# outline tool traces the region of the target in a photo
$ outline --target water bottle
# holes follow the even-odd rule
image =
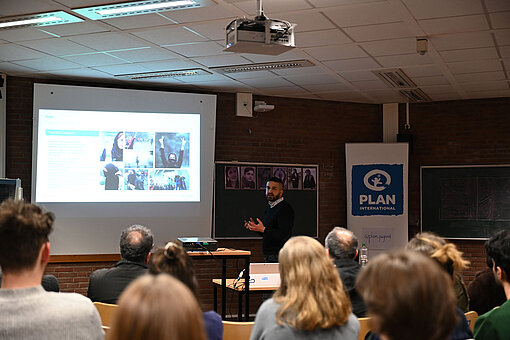
[[[363,243],[361,248],[360,251],[359,262],[361,266],[361,267],[365,267],[367,265],[368,261],[368,249],[364,243]]]

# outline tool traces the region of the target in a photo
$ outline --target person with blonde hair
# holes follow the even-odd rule
[[[158,247],[152,254],[149,263],[149,273],[155,275],[162,273],[169,274],[176,278],[186,285],[198,301],[198,283],[196,277],[192,259],[186,252],[182,246],[177,242],[170,241],[163,247]],[[207,311],[202,314],[207,337],[208,340],[221,340],[223,337],[223,323],[220,315],[213,311]]]
[[[457,322],[455,293],[451,284],[449,276],[435,263],[429,258],[419,253],[410,251],[399,251],[381,254],[369,262],[368,266],[361,271],[356,282],[356,286],[368,307],[368,314],[371,318],[372,330],[378,334],[382,340],[448,340]]]
[[[360,330],[359,322],[352,312],[349,298],[345,292],[340,278],[333,264],[322,245],[318,241],[306,236],[298,236],[288,240],[279,253],[279,266],[281,281],[280,286],[271,299],[265,301],[257,312],[250,340],[272,340],[283,339],[287,340],[305,337],[309,339],[329,339],[356,340]]]
[[[157,339],[188,340],[206,340],[200,308],[193,294],[183,283],[167,274],[161,274],[156,276],[150,275],[145,275],[132,282],[122,294],[119,299],[118,307],[114,317],[110,331],[107,337],[108,340],[134,340]]]

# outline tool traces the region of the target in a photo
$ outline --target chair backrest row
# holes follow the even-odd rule
[[[250,336],[254,323],[255,322],[239,322],[223,321],[223,340],[249,340]]]

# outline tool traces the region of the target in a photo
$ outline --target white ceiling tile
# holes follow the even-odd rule
[[[277,75],[283,76],[292,75],[305,75],[312,76],[316,74],[324,73],[325,69],[319,66],[310,66],[308,67],[297,68],[281,69],[271,70],[271,72]]]
[[[204,86],[214,88],[215,86],[220,87],[232,87],[241,86],[246,87],[246,85],[241,83],[236,80],[231,79],[226,77],[221,78],[223,79],[217,80],[212,80],[214,81],[209,80],[205,82],[203,81],[198,81],[196,82],[198,86]]]
[[[150,70],[138,64],[120,64],[116,65],[104,66],[99,66],[93,67],[97,70],[113,75],[120,75],[127,74],[140,73],[149,72]]]
[[[302,86],[302,85],[306,85],[329,84],[333,84],[338,82],[338,79],[328,74],[315,74],[313,75],[298,75],[286,76],[285,78],[294,84]]]
[[[368,94],[372,97],[377,100],[378,103],[401,103],[406,101],[404,97],[398,92],[394,90],[388,89],[384,90],[373,90],[367,91],[367,95]]]
[[[4,30],[0,30],[0,39],[11,42],[17,42],[30,40],[41,39],[45,39],[53,37],[53,36],[34,27],[27,27],[29,28],[12,29]]]
[[[232,18],[227,19],[229,20],[218,20],[210,21],[202,23],[192,23],[186,24],[186,27],[209,39],[214,40],[221,40],[224,45],[226,34],[225,28]]]
[[[165,12],[160,14],[179,23],[199,22],[218,19],[225,19],[233,17],[237,17],[237,12],[231,12],[227,6],[212,5],[198,8],[172,11]],[[228,20],[225,20],[225,28],[228,23]]]
[[[92,33],[108,32],[109,30],[106,25],[101,25],[101,22],[90,21],[83,21],[85,22],[74,23],[63,25],[47,26],[40,28],[46,31],[61,37],[77,35],[82,35]]]
[[[441,86],[432,86],[430,87],[426,86],[422,86],[421,88],[426,94],[430,96],[432,95],[444,93],[456,94],[457,92],[453,86],[449,85],[445,85]]]
[[[329,46],[315,47],[304,49],[304,51],[319,61],[330,60],[349,59],[363,57],[369,57],[360,47],[352,45],[348,46],[344,45],[336,45],[334,46]]]
[[[227,74],[227,76],[234,79],[239,80],[254,78],[263,78],[269,81],[271,81],[276,78],[280,78],[276,75],[268,71],[254,71],[252,72],[245,72],[231,73]]]
[[[412,80],[419,86],[443,85],[450,85],[450,83],[447,78],[441,75],[441,76],[420,77],[414,77]]]
[[[185,69],[195,68],[199,68],[203,67],[189,60],[179,59],[170,59],[172,60],[167,60],[147,62],[140,63],[138,64],[152,71],[180,70]]]
[[[473,60],[486,59],[495,59],[499,58],[497,51],[495,47],[488,47],[486,48],[480,48],[470,49],[456,50],[444,51],[440,52],[440,54],[446,62],[469,61]]]
[[[212,73],[213,74],[199,75],[195,76],[191,76],[179,77],[180,80],[184,83],[206,82],[209,81],[222,81],[227,78],[225,76],[220,74]]]
[[[494,34],[499,45],[510,45],[510,29],[506,29],[504,30],[496,30],[494,33]]]
[[[487,91],[473,91],[469,92],[470,97],[474,99],[475,98],[489,98],[506,97],[510,97],[510,90],[491,90]]]
[[[498,29],[510,28],[510,11],[505,11],[507,12],[492,13],[489,15],[492,25],[493,28]]]
[[[0,73],[5,73],[12,74],[23,73],[32,72],[35,70],[34,69],[19,65],[9,62],[0,62]]]
[[[353,72],[340,72],[339,74],[345,79],[349,81],[358,81],[375,80],[379,79],[373,72],[369,71],[357,71]]]
[[[361,81],[356,82],[352,82],[353,86],[354,86],[360,90],[363,91],[373,90],[388,89],[388,86],[382,81],[378,79],[377,80]]]
[[[90,78],[99,79],[107,77],[110,79],[111,75],[100,71],[88,68],[79,68],[77,69],[57,70],[51,71],[51,74],[61,76],[69,77],[86,78]]]
[[[200,64],[204,65],[208,67],[224,66],[237,65],[251,64],[252,63],[238,54],[228,54],[226,55],[215,56],[203,57],[197,57],[192,59]]]
[[[488,30],[489,26],[486,17],[483,15],[471,15],[469,16],[464,16],[443,18],[433,19],[419,20],[418,23],[427,35],[431,35],[451,33],[457,33],[482,30]]]
[[[358,26],[402,21],[403,14],[401,11],[400,7],[393,6],[385,1],[380,3],[373,3],[365,6],[351,7],[341,7],[337,9],[329,9],[325,14],[340,27]]]
[[[458,83],[465,83],[476,82],[481,81],[479,82],[497,81],[506,79],[505,73],[501,70],[502,71],[484,72],[473,73],[459,74],[455,75],[455,78]]]
[[[491,12],[501,11],[510,10],[510,2],[507,0],[485,0],[485,3],[488,11]]]
[[[104,65],[113,65],[121,63],[124,63],[124,61],[109,55],[102,53],[98,52],[98,53],[85,54],[62,57],[64,59],[84,66],[91,67],[99,66]]]
[[[483,31],[481,32],[476,32],[438,36],[431,37],[430,41],[433,45],[438,51],[449,50],[472,48],[485,47],[489,47],[494,46],[494,42],[491,35],[490,31]]]
[[[166,60],[180,57],[178,55],[168,50],[162,48],[148,47],[147,48],[131,49],[122,50],[113,52],[107,52],[109,54],[130,62],[144,62],[162,60]]]
[[[501,54],[503,58],[510,58],[510,45],[508,46],[501,46],[500,49]]]
[[[451,16],[455,16],[475,14],[483,13],[483,8],[480,0],[429,0],[425,1],[421,0],[404,0],[404,3],[416,19],[434,18]]]
[[[420,55],[416,53],[411,54],[386,56],[375,57],[375,59],[383,65],[383,67],[398,67],[414,65],[422,65],[433,64],[433,60],[431,59],[430,55]]]
[[[301,48],[317,46],[324,46],[350,43],[353,41],[348,37],[344,33],[337,29],[331,30],[325,30],[309,32],[301,32],[295,34],[295,40],[296,46]]]
[[[336,28],[325,16],[320,13],[316,12],[307,12],[309,13],[295,14],[287,14],[283,16],[277,18],[279,19],[288,21],[297,24],[294,30],[296,32],[301,32],[323,30]]]
[[[95,52],[90,48],[84,46],[68,40],[64,38],[50,38],[52,39],[37,40],[21,42],[19,44],[39,51],[57,56],[69,55],[74,54]]]
[[[506,81],[494,81],[488,82],[476,81],[478,82],[470,83],[465,83],[461,84],[462,88],[466,90],[467,91],[478,91],[499,90],[507,90],[509,89],[508,82]]]
[[[169,28],[152,29],[148,30],[144,30],[133,32],[132,34],[155,44],[160,45],[180,44],[181,43],[198,42],[205,41],[206,39],[182,27],[167,27]]]
[[[175,24],[176,23],[163,16],[155,13],[150,13],[152,14],[147,14],[121,17],[101,20],[109,25],[121,29],[126,30],[140,28],[144,28],[158,26]]]
[[[373,25],[350,27],[345,28],[344,31],[353,39],[358,42],[369,41],[374,41],[384,39],[391,39],[408,37],[412,36],[414,37],[406,24],[402,22],[396,22],[398,23],[393,23]]]
[[[322,99],[327,100],[332,100],[346,102],[358,102],[360,103],[367,102],[367,97],[362,95],[362,94],[355,92],[352,91],[348,92],[336,92],[324,93],[320,93],[316,94]]]
[[[264,88],[285,87],[292,86],[293,84],[282,78],[274,78],[269,82],[268,82],[263,78],[251,78],[249,79],[242,79],[241,82],[249,86],[251,86],[257,88]]]
[[[279,13],[287,11],[290,9],[295,10],[300,10],[312,8],[306,1],[302,0],[264,0],[263,3],[264,14],[269,17],[273,19],[272,13]],[[256,1],[251,0],[247,1],[236,2],[235,6],[252,16],[256,15],[258,10]],[[277,19],[283,19],[278,17]]]
[[[444,101],[459,100],[463,99],[459,94],[455,93],[437,93],[435,94],[429,94],[429,97],[434,101]]]
[[[239,54],[242,56],[251,61],[256,63],[267,62],[272,62],[292,60],[303,59],[303,56],[295,49],[293,49],[286,52],[276,56],[259,54],[251,54],[245,53]]]
[[[129,37],[124,34],[116,33],[112,33],[108,32],[108,33],[89,34],[85,35],[68,37],[68,39],[82,45],[89,47],[98,51],[110,51],[114,50],[141,47],[147,46],[148,45],[136,40]]]
[[[493,60],[489,59],[487,60],[481,60],[466,62],[449,63],[447,65],[452,72],[452,73],[457,74],[479,72],[484,72],[497,71],[502,70],[502,66],[499,60]]]
[[[42,58],[48,55],[37,51],[21,46],[13,44],[3,44],[0,50],[0,61],[9,61],[22,60]]]
[[[345,84],[339,82],[332,84],[325,84],[307,85],[303,85],[301,86],[308,90],[314,92],[321,92],[342,91],[347,91],[351,90],[351,88]]]
[[[370,55],[375,56],[380,56],[402,54],[407,54],[416,53],[416,40],[413,36],[413,38],[400,39],[388,40],[384,40],[372,42],[367,42],[360,44]]]
[[[296,86],[291,86],[289,87],[280,87],[272,88],[267,90],[267,95],[274,96],[272,95],[278,96],[282,96],[292,94],[308,94],[310,93],[306,90],[300,87]]]
[[[443,70],[442,72],[441,68],[436,65],[422,65],[424,66],[420,66],[404,67],[402,68],[405,73],[410,77],[419,77],[436,76],[443,75]]]
[[[60,58],[49,56],[41,58],[29,60],[22,60],[14,62],[19,65],[27,67],[40,71],[50,71],[54,70],[65,69],[80,68],[81,66],[75,63],[60,59]]]
[[[343,71],[364,70],[369,70],[381,67],[371,58],[357,58],[359,59],[338,60],[334,61],[330,61],[324,62],[324,64],[339,72]]]
[[[1,5],[1,10],[0,15],[3,17],[23,15],[29,13],[37,13],[48,12],[58,10],[58,6],[51,2],[42,1],[38,0],[23,0],[22,7],[19,1],[2,0],[0,3]],[[29,9],[29,11],[26,10]]]
[[[332,6],[351,5],[357,5],[363,3],[380,2],[384,2],[387,0],[309,0],[310,3],[316,7],[328,7]]]
[[[199,42],[195,43],[186,44],[167,46],[163,46],[163,48],[190,58],[202,56],[209,56],[214,55],[229,54],[229,52],[224,52],[223,49],[225,47],[215,42]]]

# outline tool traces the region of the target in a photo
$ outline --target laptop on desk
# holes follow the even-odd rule
[[[279,286],[280,284],[279,263],[250,263],[250,286]]]

